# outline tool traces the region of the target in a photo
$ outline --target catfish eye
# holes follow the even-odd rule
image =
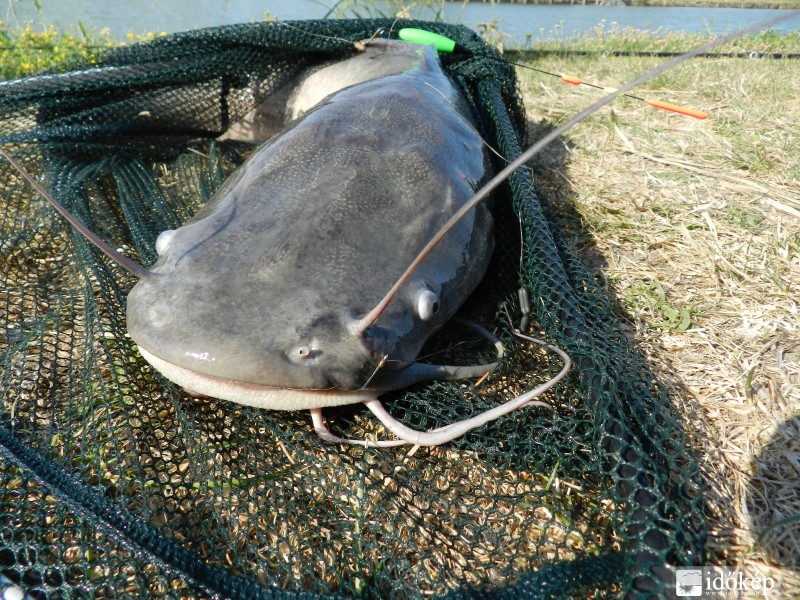
[[[165,230],[160,233],[155,241],[155,245],[156,251],[159,256],[163,255],[165,251],[169,248],[171,240],[176,230]]]
[[[312,350],[310,346],[306,345],[302,345],[294,348],[288,352],[290,358],[294,362],[302,362],[308,358],[312,355]]]
[[[433,292],[429,290],[424,290],[419,295],[417,301],[417,313],[421,320],[426,321],[430,321],[437,313],[439,309],[439,303],[437,295]]]

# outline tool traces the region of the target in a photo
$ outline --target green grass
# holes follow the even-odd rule
[[[67,66],[76,62],[92,61],[107,50],[122,44],[112,39],[108,30],[104,29],[99,32],[90,32],[78,21],[79,34],[72,34],[59,31],[52,25],[43,26],[39,31],[30,25],[20,28],[0,20],[0,79],[13,79],[27,76],[59,66]],[[150,32],[144,35],[128,34],[128,41],[132,43],[155,38],[167,34]]]
[[[108,33],[90,34],[84,30],[81,35],[73,35],[58,31],[52,26],[48,26],[42,31],[36,31],[30,25],[24,28],[14,27],[0,20],[0,79],[13,79],[33,74],[56,65],[70,63],[80,59],[90,60],[104,49],[115,45]]]

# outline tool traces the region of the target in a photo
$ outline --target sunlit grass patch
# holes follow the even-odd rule
[[[636,343],[647,352],[652,366],[672,388],[672,396],[684,412],[705,477],[710,534],[707,549],[710,563],[783,567],[784,596],[800,594],[800,580],[793,576],[800,539],[797,527],[771,527],[778,516],[800,513],[797,495],[800,480],[781,466],[796,454],[796,444],[784,435],[800,417],[800,347],[798,340],[800,272],[800,128],[800,60],[763,58],[695,58],[634,90],[636,95],[663,99],[710,113],[705,122],[664,112],[632,100],[617,100],[565,135],[533,164],[541,192],[555,202],[572,242],[606,287]],[[614,49],[687,50],[700,41],[692,36],[667,36],[667,41],[631,31],[547,46],[566,51],[535,56],[530,65],[555,73],[570,73],[597,84],[618,87],[665,59],[612,55]],[[568,85],[546,75],[519,70],[533,138],[602,96],[599,90]],[[778,36],[770,33],[746,39],[731,49],[781,53],[799,47],[796,35]],[[599,51],[585,56],[566,52],[573,48]]]
[[[38,31],[29,25],[21,29],[0,21],[0,79],[13,79],[33,74],[57,64],[68,63],[80,59],[90,59],[106,48],[114,46],[115,42],[111,40],[109,31],[105,29],[97,33],[89,33],[84,29],[82,35],[73,35],[58,31],[52,26],[48,26],[42,31]]]

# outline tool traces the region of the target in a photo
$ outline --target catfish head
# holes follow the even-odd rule
[[[144,358],[171,380],[193,392],[266,408],[301,409],[357,402],[435,375],[431,368],[414,362],[423,344],[459,307],[483,277],[492,250],[491,215],[483,204],[471,210],[417,268],[380,313],[364,321],[429,240],[474,193],[488,175],[483,141],[471,122],[455,86],[442,71],[434,50],[414,47],[413,59],[405,71],[358,84],[333,94],[253,153],[191,221],[176,230],[163,232],[155,243],[159,259],[128,295],[127,328]]]

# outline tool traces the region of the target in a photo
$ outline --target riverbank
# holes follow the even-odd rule
[[[31,27],[19,28],[0,22],[0,79],[12,79],[26,76],[57,64],[86,59],[122,43],[111,38],[107,31],[91,32],[83,29],[81,35],[66,34],[49,25],[40,31]],[[519,50],[527,54],[540,52],[559,53],[583,52],[604,54],[684,52],[707,41],[710,37],[705,35],[643,30],[601,23],[581,35],[547,38]],[[761,56],[796,53],[800,45],[800,33],[779,34],[768,31],[741,38],[714,51],[721,54],[755,54]],[[143,35],[127,35],[129,43],[150,39],[163,33],[150,32]],[[510,49],[510,54],[515,61],[520,53]],[[495,32],[488,32],[486,37],[492,37]]]
[[[800,9],[800,0],[668,0],[622,0],[628,6],[675,7],[727,8],[787,9]],[[595,0],[496,0],[494,1],[518,4],[581,5],[594,5],[602,2]],[[607,0],[606,4],[614,4]],[[488,0],[481,0],[488,3]]]

